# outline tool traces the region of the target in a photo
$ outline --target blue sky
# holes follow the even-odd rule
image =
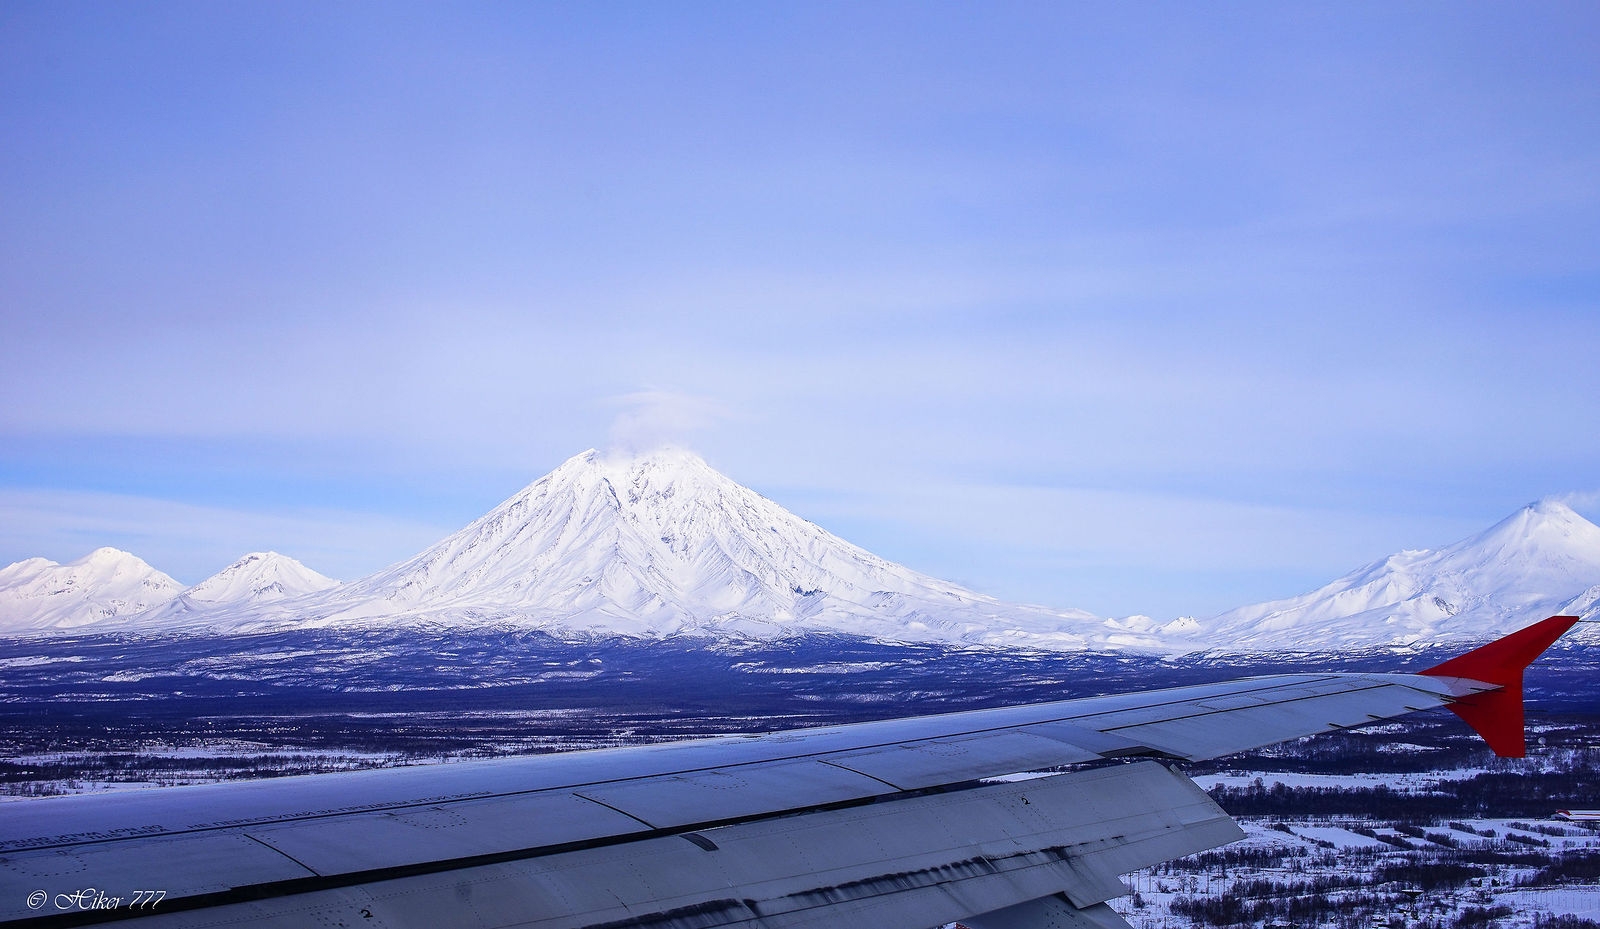
[[[111,543],[193,583],[249,550],[275,548],[346,579],[415,553],[585,447],[667,438],[689,445],[730,476],[881,555],[999,596],[1114,614],[1205,614],[1310,588],[1388,551],[1450,543],[1548,494],[1600,516],[1600,405],[1592,371],[1600,340],[1600,14],[1592,4],[596,4],[9,3],[0,12],[0,564],[37,554],[63,561]]]

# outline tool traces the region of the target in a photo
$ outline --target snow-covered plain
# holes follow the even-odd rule
[[[1244,910],[1263,903],[1285,910],[1297,897],[1330,911],[1319,918],[1250,920],[1231,925],[1425,927],[1480,926],[1527,929],[1558,915],[1600,920],[1600,887],[1590,882],[1550,883],[1537,866],[1492,863],[1497,857],[1511,858],[1537,847],[1551,864],[1563,856],[1584,860],[1600,854],[1600,832],[1576,828],[1557,838],[1524,828],[1543,826],[1505,818],[1470,818],[1424,827],[1425,834],[1444,837],[1453,847],[1368,823],[1348,825],[1381,834],[1387,842],[1316,820],[1275,820],[1248,818],[1240,821],[1247,836],[1224,851],[1234,858],[1230,864],[1214,852],[1125,876],[1124,884],[1137,893],[1110,901],[1134,929],[1195,929],[1216,923],[1196,918],[1196,911],[1228,912],[1235,900]],[[1492,920],[1473,922],[1474,912],[1493,914]],[[1425,888],[1416,883],[1418,878],[1441,881]]]

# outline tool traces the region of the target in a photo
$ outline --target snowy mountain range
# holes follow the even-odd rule
[[[1557,614],[1597,617],[1600,607],[1600,528],[1560,502],[1542,501],[1523,508],[1482,533],[1437,550],[1403,551],[1358,569],[1322,587],[1291,598],[1238,608],[1197,623],[1196,641],[1220,643],[1231,650],[1266,650],[1311,642],[1317,648],[1379,646],[1412,647],[1468,638],[1481,640],[1507,633],[1538,619]],[[1574,638],[1593,641],[1592,625],[1576,631]]]
[[[286,628],[510,626],[568,634],[766,639],[814,633],[839,633],[880,640],[1032,648],[1182,652],[1414,646],[1487,638],[1556,612],[1600,613],[1600,529],[1559,502],[1528,506],[1485,532],[1437,551],[1403,551],[1298,597],[1240,608],[1206,619],[1100,618],[1089,613],[1009,603],[924,575],[859,549],[724,476],[687,451],[664,449],[640,456],[612,457],[592,450],[574,457],[458,532],[410,559],[342,586],[281,554],[254,553],[188,590],[127,553],[105,548],[67,566],[33,558],[0,570],[0,633],[99,630],[150,632],[193,630],[255,631]]]
[[[151,629],[169,626],[173,620],[192,613],[213,613],[291,598],[336,586],[337,582],[305,567],[294,559],[273,552],[252,553],[200,583],[188,588],[130,553],[106,546],[64,566],[42,558],[28,559],[0,569],[0,634],[101,629]]]
[[[183,591],[183,585],[129,553],[106,546],[64,565],[42,558],[31,558],[0,569],[0,632],[23,633],[51,630],[76,630],[121,616],[136,614],[169,601]]]
[[[666,448],[639,457],[613,458],[592,450],[570,459],[463,529],[409,560],[349,583],[285,600],[202,604],[193,596],[183,610],[157,610],[117,625],[128,628],[255,630],[286,627],[413,626],[511,626],[580,634],[679,635],[750,638],[829,632],[893,641],[932,641],[1063,649],[1131,644],[1154,648],[1152,636],[1126,633],[1121,624],[1082,612],[1007,603],[912,571],[852,545],[716,472],[692,453]]]
[[[129,619],[129,624],[146,629],[187,625],[191,616],[207,617],[279,602],[334,588],[339,582],[320,574],[292,558],[273,552],[249,553],[216,574],[185,590],[167,602]]]

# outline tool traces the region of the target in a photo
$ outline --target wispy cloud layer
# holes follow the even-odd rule
[[[650,388],[611,398],[607,404],[621,408],[609,428],[610,452],[622,455],[635,455],[668,445],[690,446],[693,436],[734,417],[726,406],[712,399],[662,389]]]

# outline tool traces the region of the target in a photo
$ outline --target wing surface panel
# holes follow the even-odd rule
[[[1103,760],[1102,755],[1040,730],[1045,724],[1034,727],[927,740],[826,755],[827,763],[862,773],[903,790],[910,790],[994,776],[999,768],[1012,768],[1011,773]]]
[[[798,759],[648,778],[629,779],[582,788],[574,793],[622,812],[656,829],[682,827],[870,798],[893,792],[888,784],[852,770],[810,759]]]
[[[247,827],[249,837],[295,859],[320,877],[519,852],[535,847],[544,848],[609,839],[648,831],[639,819],[566,791],[546,791],[535,794],[467,801],[431,807]]]
[[[1113,733],[1191,761],[1212,758],[1332,729],[1346,728],[1445,704],[1449,701],[1434,694],[1395,685],[1375,684],[1341,692],[1323,692],[1314,696],[1225,710],[1207,710],[1196,706],[1193,715],[1172,715],[1146,722],[1107,726]],[[1100,724],[1121,722],[1120,717],[1100,718]]]
[[[108,845],[36,852],[4,859],[4,877],[0,879],[0,921],[38,916],[38,910],[26,907],[25,897],[42,888],[47,896],[44,912],[57,912],[53,895],[96,887],[110,896],[126,896],[117,889],[165,889],[173,899],[226,892],[236,887],[265,885],[308,878],[312,873],[297,862],[239,833],[209,833],[196,835],[133,839]]]

